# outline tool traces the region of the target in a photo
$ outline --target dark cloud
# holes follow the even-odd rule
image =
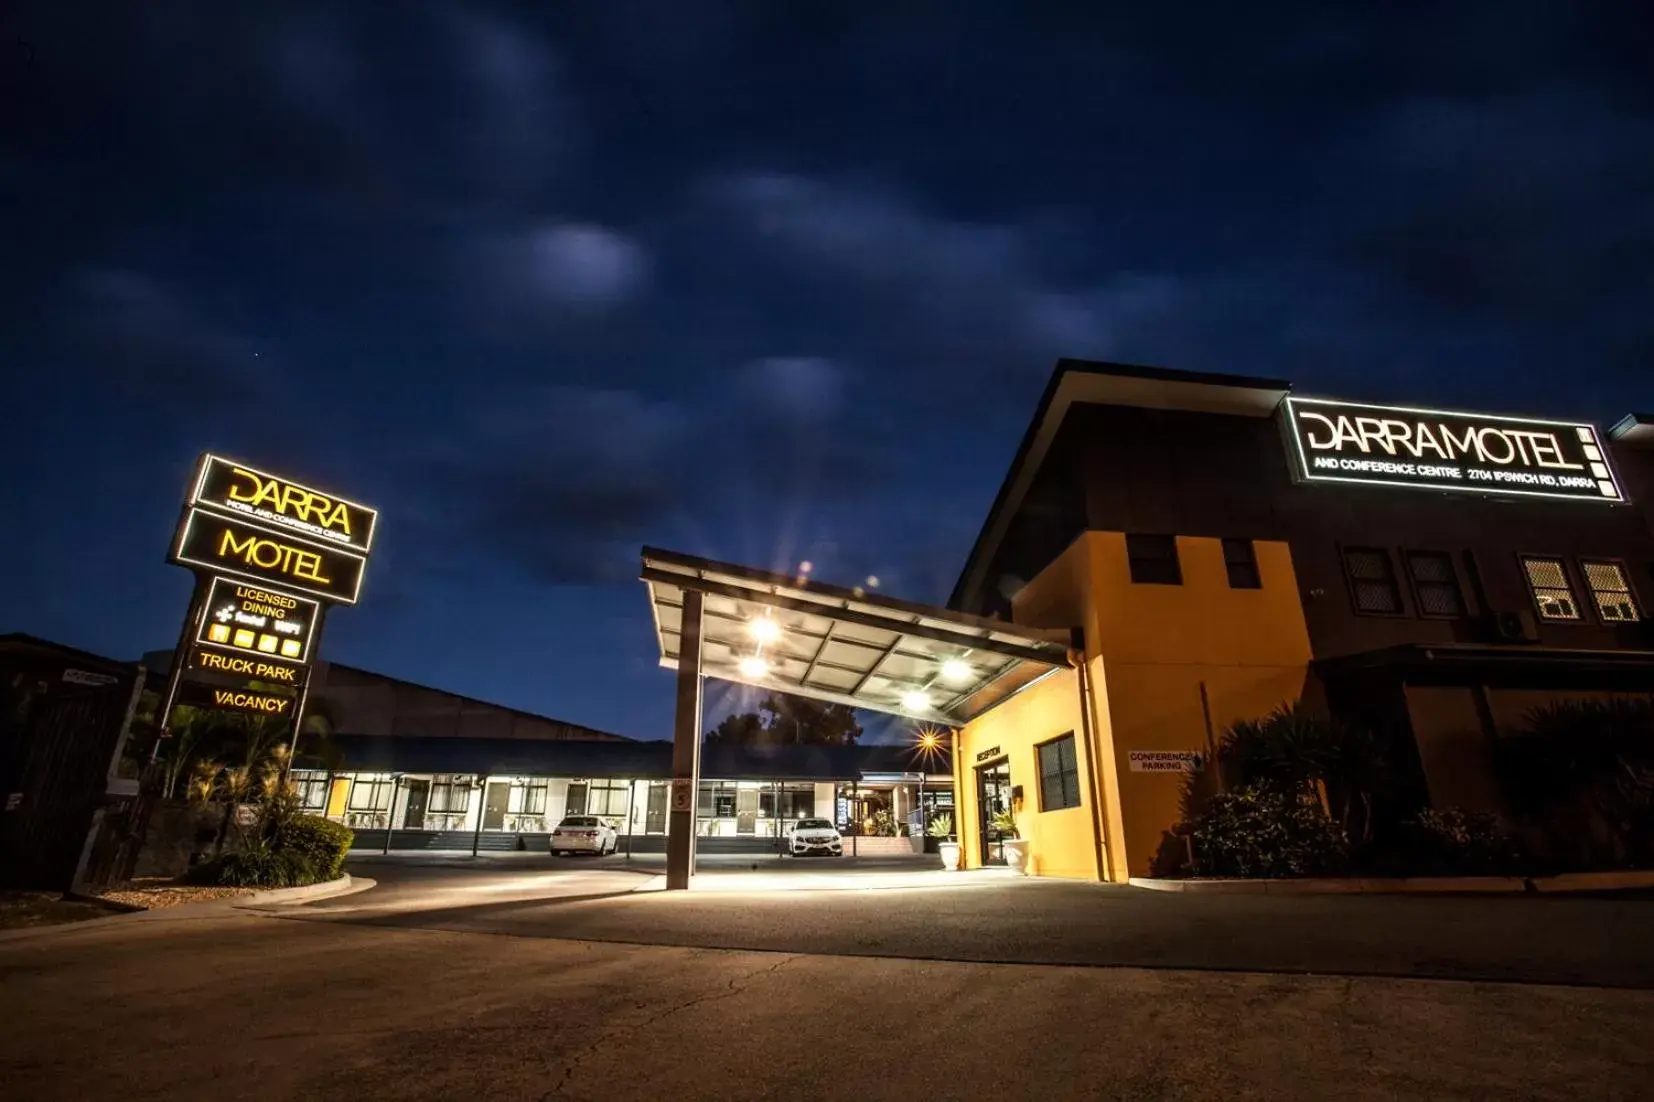
[[[1406,13],[1325,2],[1188,11],[1164,6],[761,3],[550,5],[434,1],[398,6],[396,17],[300,0],[266,8],[164,2],[85,15],[49,2],[7,11],[29,56],[6,60],[0,91],[0,324],[7,403],[29,411],[4,443],[14,468],[130,483],[130,510],[82,564],[56,560],[80,519],[0,548],[1,602],[45,627],[74,623],[73,600],[29,580],[83,571],[148,586],[189,456],[208,444],[345,488],[384,507],[384,536],[363,603],[329,637],[352,658],[627,730],[600,712],[651,717],[647,612],[629,586],[643,542],[820,576],[923,599],[946,594],[1055,358],[1085,356],[1291,377],[1305,391],[1611,417],[1645,400],[1654,346],[1654,24],[1633,6],[1477,2]],[[519,684],[500,680],[531,644],[554,648],[561,620],[603,624],[626,655],[566,654]],[[115,626],[85,612],[83,643],[127,654],[164,639],[171,624]],[[19,515],[51,515],[60,507],[26,486],[6,502]]]
[[[126,399],[164,393],[175,407],[209,411],[276,396],[280,392],[281,372],[278,358],[258,342],[208,313],[203,307],[151,277],[136,271],[106,269],[84,271],[76,276],[63,319],[70,347],[77,351],[78,374],[82,383],[112,389]]]

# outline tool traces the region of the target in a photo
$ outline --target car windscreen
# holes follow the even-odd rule
[[[825,830],[834,829],[832,823],[824,819],[805,819],[797,822],[794,830]]]
[[[563,827],[596,827],[600,825],[599,821],[596,817],[588,816],[573,816],[564,819],[559,825]]]

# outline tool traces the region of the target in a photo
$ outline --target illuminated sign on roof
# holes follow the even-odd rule
[[[1300,481],[1407,487],[1453,492],[1544,497],[1620,504],[1626,501],[1594,425],[1452,411],[1372,405],[1292,397],[1285,401],[1285,414]]]

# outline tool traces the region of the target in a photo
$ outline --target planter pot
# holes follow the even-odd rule
[[[944,871],[957,871],[960,865],[961,849],[959,842],[941,841],[937,847],[942,859]]]
[[[1028,839],[1003,839],[1001,845],[1007,866],[1013,870],[1023,875],[1028,875]]]

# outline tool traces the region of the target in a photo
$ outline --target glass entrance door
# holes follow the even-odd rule
[[[994,824],[996,817],[1010,808],[1011,788],[1008,760],[1003,759],[977,768],[977,789],[979,816],[979,835],[981,842],[981,864],[986,865],[1001,865],[1005,863],[1001,834]]]

